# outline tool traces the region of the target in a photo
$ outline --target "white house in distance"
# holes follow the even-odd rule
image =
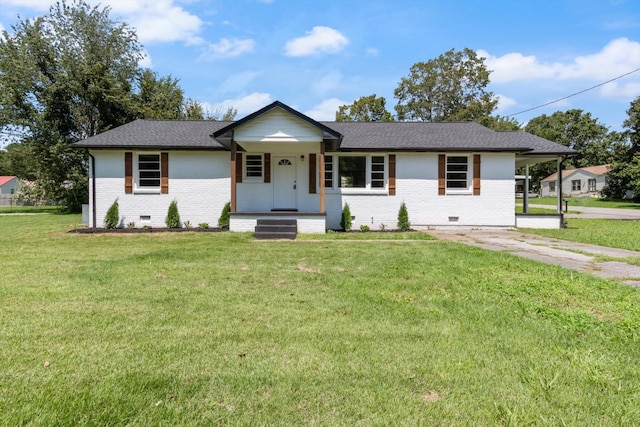
[[[300,233],[324,233],[326,229],[339,229],[342,208],[349,203],[355,230],[364,224],[373,229],[396,228],[398,211],[402,202],[406,203],[412,227],[502,227],[529,226],[560,227],[561,212],[548,218],[515,215],[515,171],[517,167],[554,160],[575,154],[574,150],[524,132],[496,132],[473,122],[454,123],[400,122],[318,122],[278,101],[234,122],[137,120],[74,144],[89,152],[90,227],[102,227],[108,207],[118,199],[122,224],[134,222],[136,226],[164,227],[169,203],[176,199],[182,221],[215,225],[225,204],[231,202],[230,231],[254,231],[260,223],[288,220],[294,223]]]
[[[8,198],[17,193],[20,185],[20,180],[15,176],[0,176],[0,198]]]
[[[609,165],[599,165],[566,170],[562,170],[562,193],[570,195],[590,195],[599,196],[607,181],[607,177],[609,170]],[[557,172],[541,180],[541,197],[558,197],[558,176]]]

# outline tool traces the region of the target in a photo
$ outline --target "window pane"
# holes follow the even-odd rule
[[[447,163],[450,164],[457,163],[466,165],[468,163],[467,161],[467,157],[465,156],[449,156],[451,157],[447,157]]]
[[[360,157],[339,157],[339,186],[343,188],[365,188],[366,184],[366,157],[362,156]]]
[[[160,156],[157,154],[148,154],[142,155],[143,154],[139,155],[139,162],[159,162],[160,160]]]
[[[450,188],[467,188],[467,184],[466,181],[447,181],[447,187]]]
[[[324,177],[325,183],[325,188],[333,188],[333,156],[329,155],[325,155],[324,160],[325,158],[325,173]]]
[[[142,187],[159,187],[160,185],[160,180],[158,179],[140,179],[139,185]]]
[[[246,177],[262,177],[262,172],[263,168],[262,161],[262,155],[246,155]]]
[[[148,178],[160,178],[160,171],[140,171],[140,177],[141,179]]]
[[[468,189],[468,174],[469,168],[467,156],[447,156],[446,173],[446,187],[452,189]]]
[[[160,187],[161,168],[160,163],[160,154],[140,154],[138,157],[138,187]]]

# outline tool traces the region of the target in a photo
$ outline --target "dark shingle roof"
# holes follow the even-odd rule
[[[569,155],[576,154],[575,150],[569,148],[525,132],[496,132],[474,122],[455,122],[439,123],[417,122],[317,122],[321,127],[330,130],[332,136],[343,136],[338,149],[346,151],[492,151],[504,151],[540,155]],[[106,148],[191,149],[225,150],[225,146],[212,136],[238,122],[161,120],[137,120],[74,144],[77,148]]]
[[[175,120],[137,120],[73,144],[79,148],[145,148],[154,149],[158,148],[167,149],[171,148],[194,149],[214,149],[225,150],[224,146],[211,137],[214,132],[232,123],[227,121],[197,121]]]

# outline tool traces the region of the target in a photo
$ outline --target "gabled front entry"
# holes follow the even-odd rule
[[[273,210],[296,210],[296,173],[295,156],[288,156],[284,157],[274,156],[273,203]]]

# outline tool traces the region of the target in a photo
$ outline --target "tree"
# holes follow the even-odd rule
[[[497,115],[495,116],[487,116],[478,118],[477,121],[480,124],[496,131],[518,131],[522,129],[522,125],[515,119]]]
[[[399,120],[410,120],[440,122],[445,121],[458,121],[475,120],[490,115],[496,109],[498,101],[494,93],[484,90],[489,83],[489,72],[484,63],[484,58],[478,56],[476,52],[465,47],[462,51],[449,50],[435,59],[414,64],[410,69],[410,73],[407,77],[403,77],[395,90],[394,95],[398,102],[395,108]]]
[[[202,103],[194,99],[190,98],[182,105],[182,117],[187,120],[201,120],[224,121],[234,121],[238,111],[235,107],[228,107],[226,110],[221,107],[213,111],[204,107]]]
[[[362,97],[352,103],[354,104],[340,106],[336,114],[336,121],[343,122],[388,122],[394,120],[390,112],[385,109],[386,99],[383,97],[377,97],[374,93],[373,95]]]
[[[33,147],[22,143],[10,143],[4,151],[0,151],[0,175],[18,176],[21,179],[33,181],[37,178],[37,171],[34,167],[33,158],[34,156]]]
[[[603,191],[604,195],[611,198],[621,199],[627,196],[629,192],[633,193],[635,200],[640,200],[640,96],[631,102],[630,108],[627,111],[628,118],[624,121],[623,125],[625,129],[624,136],[624,140],[617,144],[614,150],[613,160],[611,164],[606,186]]]
[[[37,182],[51,198],[64,203],[76,211],[87,198],[87,161],[86,154],[71,147],[72,143],[125,123],[135,117],[131,94],[138,75],[138,62],[142,57],[142,51],[134,31],[125,24],[109,19],[109,8],[92,7],[81,1],[74,1],[70,6],[64,1],[52,6],[48,15],[31,20],[19,20],[11,34],[5,31],[0,39],[0,126],[20,127],[24,135],[22,142],[33,148]]]
[[[614,146],[618,140],[617,136],[609,131],[607,127],[591,116],[591,114],[579,109],[572,109],[565,111],[557,111],[550,115],[543,114],[530,120],[524,128],[527,132],[577,150],[579,154],[566,160],[563,165],[564,169],[583,167],[609,163],[612,159]],[[530,168],[530,172],[533,183],[537,182],[556,171],[556,166],[555,162],[536,164]]]
[[[137,116],[141,118],[156,119],[179,119],[183,118],[183,110],[184,96],[183,91],[178,84],[178,79],[175,79],[170,76],[164,77],[158,77],[157,73],[147,69],[141,72],[137,79],[138,81],[139,91],[135,96]]]

